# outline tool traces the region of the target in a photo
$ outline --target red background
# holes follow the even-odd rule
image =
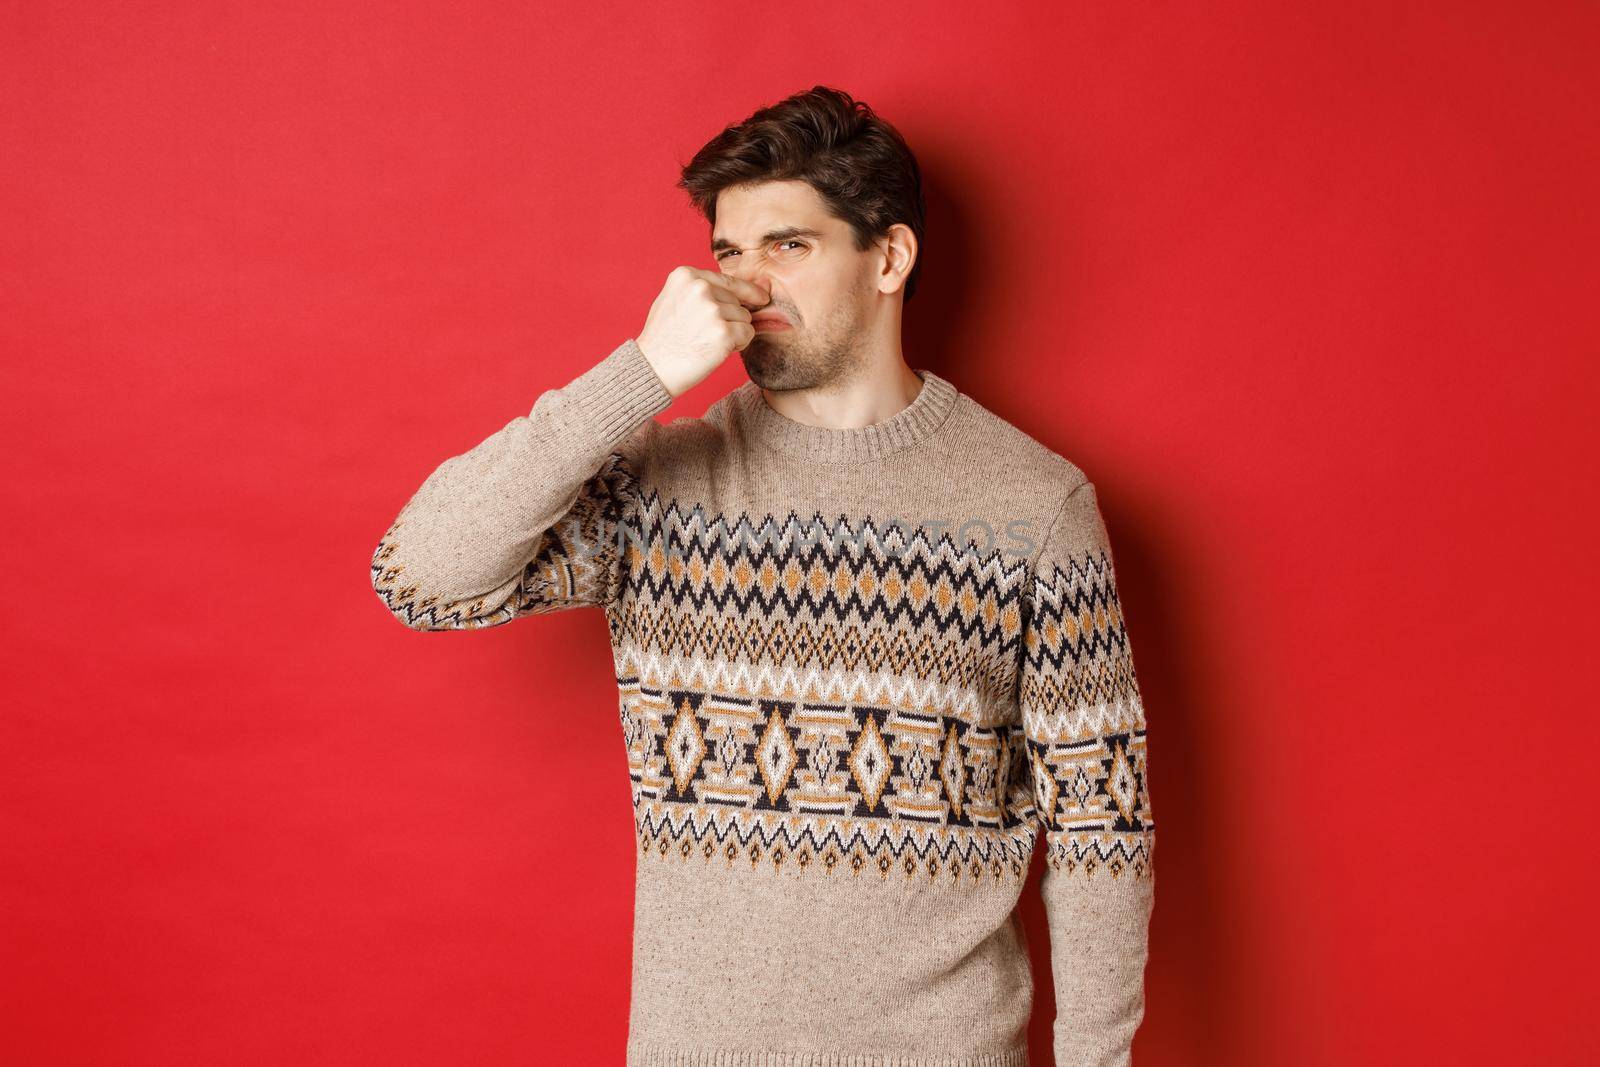
[[[1596,846],[1594,654],[1600,17],[1589,3],[1163,5],[1161,9],[912,5],[422,6],[53,3],[9,6],[0,33],[0,178],[7,595],[0,826],[4,1060],[32,1064],[621,1063],[627,1013],[633,848],[626,768],[601,614],[571,612],[472,635],[416,635],[393,622],[369,588],[368,555],[421,478],[633,335],[672,265],[708,265],[705,226],[671,182],[700,143],[758,106],[821,81],[865,98],[908,135],[930,182],[923,290],[909,307],[905,352],[1083,466],[1100,485],[1148,709],[1161,870],[1139,1064],[1593,1063]],[[695,415],[742,378],[733,359],[665,416]],[[1051,990],[1040,938],[1034,1052],[1047,1064]]]

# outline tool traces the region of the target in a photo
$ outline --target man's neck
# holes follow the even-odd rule
[[[883,422],[911,404],[925,384],[901,357],[867,368],[844,381],[817,388],[777,391],[762,388],[761,393],[770,407],[786,417],[803,424],[835,429],[855,429]]]

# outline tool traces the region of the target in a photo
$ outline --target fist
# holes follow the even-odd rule
[[[709,376],[734,350],[743,350],[756,335],[751,323],[752,313],[770,302],[770,290],[748,280],[682,264],[671,271],[648,312],[647,319],[634,340],[674,398]]]

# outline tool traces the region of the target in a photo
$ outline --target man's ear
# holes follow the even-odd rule
[[[915,235],[909,226],[903,223],[897,223],[890,226],[886,232],[878,238],[878,242],[885,261],[884,269],[878,280],[880,292],[892,293],[903,289],[907,278],[916,261],[918,247]]]

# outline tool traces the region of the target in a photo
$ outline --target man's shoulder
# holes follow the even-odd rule
[[[729,426],[728,411],[736,390],[727,393],[712,403],[701,416],[676,416],[664,421],[656,417],[645,420],[619,445],[618,450],[633,468],[640,472],[648,470],[658,474],[674,466],[714,466],[727,459],[734,446]]]
[[[1013,484],[1056,496],[1057,500],[1089,480],[1085,471],[1069,457],[1003,417],[963,391],[959,403],[959,420],[954,429],[951,444],[954,450],[970,455],[990,469],[1007,471]]]

